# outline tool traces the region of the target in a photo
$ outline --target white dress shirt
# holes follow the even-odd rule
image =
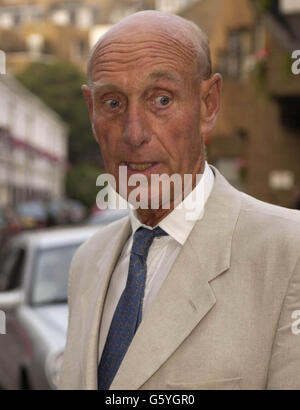
[[[214,175],[206,161],[204,172],[199,182],[191,193],[170,213],[158,224],[169,236],[155,237],[150,247],[147,259],[147,274],[143,304],[143,318],[162,285],[182,247],[186,241],[196,222],[203,217],[204,207],[212,189],[214,180]],[[106,297],[100,327],[98,359],[100,360],[113,316],[115,310],[122,293],[125,288],[128,274],[130,256],[133,240],[133,236],[137,229],[142,226],[151,229],[155,228],[142,224],[139,220],[136,211],[131,208],[130,215],[130,220],[132,229],[132,233],[125,245],[114,270],[109,285]],[[192,202],[195,196],[202,199]],[[191,209],[193,209],[193,217],[191,220]]]

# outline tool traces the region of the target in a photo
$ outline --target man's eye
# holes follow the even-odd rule
[[[106,100],[105,103],[105,104],[109,106],[109,108],[114,109],[119,108],[121,104],[120,101],[112,99],[108,99],[110,100]]]
[[[170,98],[166,96],[160,96],[156,98],[155,101],[158,105],[165,106],[169,104],[170,102]]]

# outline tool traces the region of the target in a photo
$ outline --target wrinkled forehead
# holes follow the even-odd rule
[[[171,70],[185,72],[193,72],[197,69],[196,58],[196,51],[192,41],[180,30],[170,29],[170,27],[164,28],[154,25],[144,27],[138,25],[131,27],[120,27],[116,30],[113,30],[98,43],[94,50],[90,60],[89,72],[92,81],[98,81],[105,73],[128,71],[140,68],[151,67],[158,69],[163,66]]]

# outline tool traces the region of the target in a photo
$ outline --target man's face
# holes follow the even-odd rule
[[[95,53],[92,64],[92,75],[93,85],[90,92],[87,88],[84,92],[89,105],[90,115],[95,137],[100,145],[106,171],[114,176],[118,186],[119,180],[118,176],[119,166],[123,165],[127,167],[128,177],[136,173],[144,174],[149,182],[149,195],[151,173],[160,174],[165,173],[170,176],[176,173],[181,175],[201,173],[203,166],[203,141],[200,131],[200,107],[201,95],[200,82],[197,78],[195,64],[189,53],[177,42],[174,47],[171,40],[166,36],[152,34],[151,36],[143,34],[108,41]],[[134,187],[128,187],[129,194]]]

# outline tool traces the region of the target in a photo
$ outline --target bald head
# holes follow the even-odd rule
[[[194,23],[176,15],[150,10],[132,14],[113,26],[106,34],[99,39],[93,48],[88,63],[88,79],[90,86],[93,81],[93,69],[97,59],[97,55],[111,42],[127,44],[135,40],[137,33],[141,33],[151,39],[152,34],[161,34],[164,38],[168,38],[171,45],[173,45],[175,50],[186,55],[194,64],[197,76],[201,79],[208,79],[211,75],[211,64],[209,44],[206,36],[202,30]]]

